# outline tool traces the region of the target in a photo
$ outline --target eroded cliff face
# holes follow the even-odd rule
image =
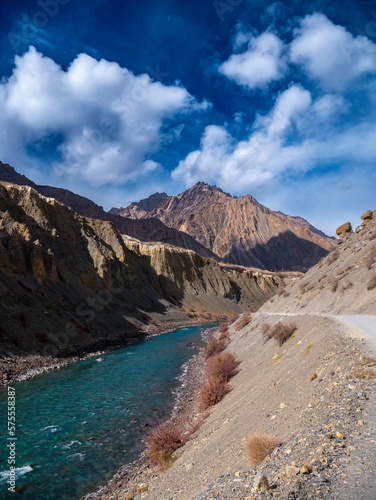
[[[125,217],[140,218],[153,218],[161,221],[167,226],[188,234],[223,260],[229,263],[277,271],[285,270],[294,271],[305,271],[316,263],[334,247],[334,241],[313,227],[305,220],[299,217],[293,217],[271,210],[257,202],[252,196],[234,197],[218,188],[201,182],[177,196],[170,196],[161,201],[158,206],[146,212],[144,208],[133,204],[119,214]]]
[[[265,278],[244,272],[224,271],[216,261],[199,256],[195,252],[163,244],[149,244],[122,236],[114,222],[81,217],[70,208],[54,199],[42,196],[31,187],[0,182],[0,334],[2,338],[2,354],[33,352],[48,354],[74,353],[123,343],[129,338],[154,331],[153,323],[160,325],[183,324],[193,320],[200,322],[218,315],[240,312],[247,307],[257,308],[271,296],[281,281],[279,277],[271,274]],[[67,337],[72,328],[76,330],[75,336]]]
[[[189,305],[198,307],[205,303],[205,308],[210,311],[217,302],[228,298],[237,305],[233,310],[239,312],[239,305],[252,309],[257,309],[274,294],[277,287],[290,277],[281,278],[278,274],[244,269],[236,270],[232,269],[228,270],[213,260],[204,258],[191,251],[158,243],[145,243],[123,236],[126,246],[138,255],[146,257],[151,266],[159,278],[164,290],[168,290],[174,293],[177,289],[184,292],[184,299]]]
[[[87,217],[115,223],[121,233],[125,234],[143,241],[160,241],[165,243],[190,249],[206,257],[219,259],[211,250],[205,247],[188,234],[167,226],[159,220],[153,218],[149,219],[129,218],[121,217],[116,209],[109,212],[105,212],[102,207],[98,205],[89,199],[65,189],[48,186],[37,185],[31,180],[15,171],[13,167],[0,161],[0,181],[8,182],[13,184],[30,186],[43,196],[53,198],[70,207],[78,214]],[[162,201],[166,195],[163,193],[156,197],[151,196],[148,200],[141,200],[137,206],[138,210],[143,209],[150,210],[155,207],[158,202]]]

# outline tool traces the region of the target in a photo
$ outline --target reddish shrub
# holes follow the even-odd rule
[[[279,347],[283,345],[293,334],[297,329],[297,326],[295,322],[291,322],[289,323],[283,324],[279,321],[273,328],[273,337],[275,341],[276,341]]]
[[[239,314],[233,313],[230,317],[228,321],[229,325],[233,324],[239,317]]]
[[[273,337],[274,333],[270,323],[264,322],[266,323],[261,324],[260,329],[264,342],[264,343],[271,339]]]
[[[219,326],[219,333],[227,333],[229,327],[229,323],[227,322],[223,323]]]
[[[226,382],[217,380],[209,380],[203,388],[201,392],[199,405],[201,410],[205,410],[211,407],[221,401],[225,395],[229,393],[231,389],[230,385]]]
[[[166,422],[162,424],[159,424],[149,432],[146,438],[146,448],[145,453],[150,463],[154,465],[163,466],[167,464],[170,460],[173,452],[185,444],[186,438],[183,429],[179,424],[175,424],[171,422]]]
[[[154,319],[152,319],[149,324],[152,326],[156,326],[157,323],[156,322]]]
[[[223,353],[219,355],[213,356],[207,361],[206,368],[207,377],[208,381],[220,381],[227,382],[234,376],[238,373],[237,369],[240,363],[236,356],[232,353]]]
[[[239,319],[236,324],[236,331],[239,331],[249,324],[252,318],[251,314],[249,313],[244,313]]]
[[[222,339],[222,340],[216,338],[212,338],[207,345],[202,354],[205,360],[209,359],[212,356],[220,353],[224,351],[227,346],[227,342],[226,341]]]
[[[228,342],[230,337],[229,330],[229,323],[227,322],[220,324],[219,331],[220,334],[219,339],[221,341]]]

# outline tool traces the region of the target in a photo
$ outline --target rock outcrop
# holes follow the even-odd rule
[[[361,218],[363,221],[370,220],[373,218],[373,214],[372,210],[369,210],[365,212],[361,217]]]
[[[134,219],[158,219],[167,226],[188,234],[225,262],[240,265],[249,266],[276,271],[287,270],[305,271],[333,249],[335,242],[300,217],[292,217],[270,210],[259,203],[252,196],[234,197],[218,188],[201,182],[181,194],[165,198],[155,208],[145,212],[145,203],[142,207],[134,203],[119,214],[125,217],[130,217]]]
[[[339,237],[341,241],[344,241],[352,232],[352,228],[351,223],[348,222],[344,224],[337,228],[336,233]]]

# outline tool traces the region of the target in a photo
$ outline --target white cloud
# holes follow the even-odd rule
[[[199,180],[205,179],[209,182],[215,181],[229,189],[239,190],[269,181],[277,175],[287,169],[304,168],[308,165],[308,158],[304,158],[300,148],[288,143],[289,132],[294,125],[298,126],[299,118],[311,105],[311,96],[309,92],[297,85],[293,85],[279,96],[271,112],[256,119],[252,133],[248,140],[237,143],[223,127],[215,126],[207,127],[201,141],[200,149],[189,154],[185,160],[181,161],[172,174],[174,179],[183,179],[187,186]],[[310,147],[307,141],[306,148]]]
[[[284,46],[281,40],[272,33],[266,32],[257,37],[251,37],[247,51],[239,54],[234,54],[225,62],[219,67],[219,71],[230,79],[241,85],[251,89],[266,88],[271,82],[279,80],[284,77],[286,70],[286,64],[282,54]],[[235,41],[235,45],[243,44],[246,36],[240,32]]]
[[[265,187],[292,174],[302,174],[308,170],[321,165],[326,167],[339,162],[343,165],[357,165],[361,168],[372,169],[376,156],[376,142],[374,138],[376,132],[375,117],[371,116],[353,122],[345,120],[349,104],[340,96],[328,94],[313,100],[310,93],[298,85],[293,85],[278,96],[272,110],[267,114],[256,119],[253,125],[252,132],[247,140],[236,142],[224,127],[214,126],[207,127],[201,141],[200,149],[189,154],[172,173],[173,180],[182,180],[187,187],[200,180],[218,183],[222,188],[236,192],[253,191],[261,186]]]
[[[305,17],[301,22],[299,28],[295,31],[293,40],[290,47],[290,53],[291,61],[303,67],[313,79],[317,79],[325,90],[343,91],[352,83],[361,77],[376,72],[376,45],[364,36],[355,37],[342,26],[333,24],[325,15],[316,13]]]
[[[85,54],[79,55],[65,71],[51,59],[43,56],[32,47],[21,57],[16,56],[13,74],[8,80],[0,83],[0,107],[3,111],[0,118],[0,156],[4,160],[21,166],[28,162],[27,148],[33,143],[46,141],[52,135],[60,134],[61,142],[59,149],[62,158],[55,166],[58,175],[79,176],[96,187],[108,182],[123,183],[134,179],[159,166],[147,158],[161,139],[161,130],[166,120],[173,118],[179,114],[207,108],[208,103],[198,104],[186,90],[177,84],[169,86],[153,81],[147,74],[137,75],[115,63],[102,60],[98,61]]]

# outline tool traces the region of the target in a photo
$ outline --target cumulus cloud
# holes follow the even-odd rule
[[[37,144],[39,148],[56,141],[59,160],[55,161],[55,168],[58,175],[78,176],[96,187],[110,182],[124,183],[160,167],[149,156],[156,149],[161,138],[161,131],[166,122],[180,114],[207,108],[207,103],[199,104],[180,84],[166,86],[145,74],[135,75],[130,71],[106,60],[97,61],[86,54],[80,54],[65,71],[51,59],[44,56],[31,47],[27,53],[15,59],[15,67],[12,76],[0,84],[0,105],[3,112],[0,118],[0,155],[2,159],[24,165]]]
[[[374,140],[376,129],[374,116],[352,122],[346,120],[349,107],[347,102],[340,96],[329,94],[313,99],[310,92],[295,83],[279,95],[271,111],[267,114],[256,118],[248,140],[237,142],[223,126],[208,126],[202,136],[200,149],[192,152],[179,164],[172,174],[175,180],[181,179],[188,187],[199,180],[216,183],[225,188],[237,192],[252,191],[261,186],[265,187],[290,176],[303,174],[310,169],[322,166],[329,168],[331,164],[355,165],[370,169],[376,157],[376,144]]]
[[[281,40],[272,33],[266,32],[257,37],[250,37],[247,51],[238,54],[234,54],[219,67],[219,72],[226,76],[240,85],[253,89],[265,88],[271,83],[284,77],[286,69],[286,65],[283,53],[283,44]],[[238,33],[235,42],[236,47],[241,46],[247,37],[242,33]]]
[[[183,179],[187,186],[201,179],[218,182],[222,185],[235,190],[257,185],[267,182],[286,169],[303,168],[307,165],[307,158],[303,156],[300,148],[288,143],[289,133],[295,127],[299,127],[299,121],[303,114],[311,105],[311,96],[308,91],[297,85],[293,85],[285,91],[278,97],[272,111],[266,115],[258,117],[254,124],[252,133],[247,141],[236,142],[224,128],[219,126],[211,126],[207,127],[201,141],[200,149],[191,153],[181,162],[172,174],[175,179]],[[306,149],[311,146],[307,142]]]
[[[344,27],[334,24],[322,14],[312,14],[303,18],[294,32],[292,42],[286,48],[275,35],[268,32],[251,38],[246,52],[232,55],[219,70],[237,83],[252,89],[263,86],[287,74],[284,64],[296,65],[293,73],[296,80],[276,96],[272,109],[264,114],[256,117],[246,140],[237,141],[224,126],[208,126],[202,136],[200,147],[179,163],[172,175],[175,180],[182,179],[187,186],[199,180],[214,182],[225,188],[236,192],[253,191],[260,186],[269,186],[293,176],[300,176],[312,169],[321,170],[321,174],[339,167],[346,167],[348,172],[359,168],[372,173],[376,156],[376,114],[375,110],[376,90],[376,45],[364,37],[354,37]],[[245,43],[244,33],[240,31],[235,40],[235,46],[239,48]],[[364,106],[354,106],[353,97],[356,93],[357,103],[363,102]]]
[[[376,44],[364,36],[355,37],[342,26],[335,24],[324,15],[320,13],[304,16],[294,31],[291,43],[287,46],[274,34],[270,32],[265,32],[256,37],[239,30],[234,41],[234,52],[227,61],[220,65],[219,72],[238,84],[253,89],[266,88],[270,83],[280,80],[287,75],[290,64],[297,65],[298,71],[303,71],[320,84],[325,91],[333,91],[342,92],[355,82],[368,75],[376,73]],[[240,53],[235,53],[244,46],[248,42],[247,51]]]
[[[355,37],[342,26],[333,24],[325,15],[316,13],[305,17],[301,22],[294,34],[294,38],[290,47],[291,62],[303,67],[310,76],[317,79],[325,90],[343,91],[351,84],[363,76],[376,73],[376,45],[364,36]]]

